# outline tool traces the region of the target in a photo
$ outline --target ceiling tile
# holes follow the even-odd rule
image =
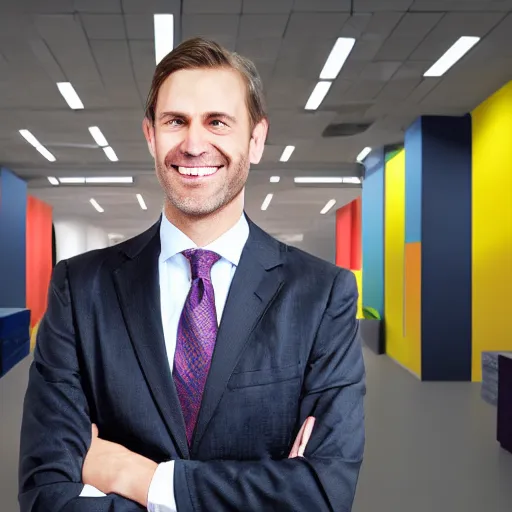
[[[383,61],[373,62],[367,64],[363,70],[360,76],[361,79],[366,80],[389,81],[401,65],[401,61],[393,61],[389,62]]]
[[[119,14],[122,12],[121,8],[121,4],[120,0],[73,0],[74,8],[78,11],[84,13],[110,13]]]
[[[179,16],[181,12],[181,0],[121,0],[122,2],[123,13],[128,14],[150,13],[153,14],[174,14],[175,16]]]
[[[474,11],[484,12],[499,11],[504,12],[512,10],[512,0],[416,0],[411,7],[410,11],[467,11],[465,12]]]
[[[152,14],[146,14],[126,15],[124,16],[126,25],[126,29],[128,38],[134,40],[149,40],[154,41],[154,19]]]
[[[243,14],[240,19],[239,38],[243,40],[244,39],[282,38],[288,21],[288,16],[283,14],[275,14],[271,15],[259,14]]]
[[[337,38],[349,16],[347,13],[292,13],[284,38],[294,41],[309,41],[317,39]]]
[[[96,39],[119,40],[125,39],[126,37],[122,15],[118,14],[83,14],[81,17],[88,39]]]
[[[314,12],[325,12],[323,11],[332,12],[350,12],[350,0],[295,0],[293,8],[295,12],[303,11]]]
[[[242,12],[242,0],[217,0],[213,1],[197,0],[183,0],[183,14],[238,14]]]
[[[196,15],[184,14],[182,18],[183,38],[186,39],[199,36],[209,38],[219,42],[225,40],[236,41],[240,16],[236,15]]]
[[[450,13],[446,14],[434,29],[427,36],[410,56],[411,60],[429,60],[433,62],[443,55],[443,54],[459,37],[467,35],[474,36],[483,37],[503,19],[505,13]]]
[[[73,13],[75,9],[73,4],[73,0],[58,0],[44,1],[44,2],[37,0],[25,0],[26,7],[29,12],[35,13],[46,14],[60,14]]]
[[[252,60],[266,60],[275,62],[279,54],[281,42],[281,38],[250,39],[241,39],[239,38],[237,43],[236,50],[238,53]]]
[[[414,1],[412,0],[354,0],[354,8],[355,12],[365,12],[388,11],[393,11],[404,12],[408,10]]]
[[[243,13],[262,13],[269,14],[280,13],[289,14],[291,11],[294,1],[294,0],[243,0]]]

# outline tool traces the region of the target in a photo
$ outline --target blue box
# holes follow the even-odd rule
[[[28,355],[30,351],[30,310],[24,309],[12,309],[0,308],[0,378],[4,375],[18,363]]]

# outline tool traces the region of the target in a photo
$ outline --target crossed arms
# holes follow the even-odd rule
[[[311,415],[317,419],[303,456],[281,460],[241,461],[211,461],[175,460],[174,489],[178,512],[235,511],[243,510],[316,511],[347,512],[351,510],[364,448],[364,366],[357,330],[356,311],[357,293],[353,274],[340,270],[333,286],[329,303],[323,316],[306,371],[300,408],[299,426]],[[52,280],[47,313],[41,324],[26,397],[21,435],[20,470],[20,512],[127,512],[144,510],[148,483],[142,485],[138,495],[128,492],[131,498],[113,494],[99,498],[79,497],[83,487],[84,462],[93,443],[92,428],[87,401],[81,385],[79,362],[77,356],[66,263],[56,266]],[[147,474],[156,467],[154,462],[140,457],[139,461]],[[122,481],[123,474],[121,470],[105,490],[110,491]]]

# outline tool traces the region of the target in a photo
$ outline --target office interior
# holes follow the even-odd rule
[[[145,230],[159,218],[163,199],[141,129],[143,107],[156,64],[178,43],[193,36],[205,36],[254,60],[264,83],[271,127],[262,162],[251,169],[246,191],[246,215],[278,239],[355,272],[359,293],[358,316],[367,372],[366,450],[353,509],[357,512],[509,511],[512,503],[512,332],[508,316],[512,299],[512,0],[151,0],[48,0],[44,2],[3,0],[0,4],[0,426],[0,511],[17,511],[17,469],[21,410],[40,319],[44,315],[51,272],[57,262],[87,251],[115,245]]]

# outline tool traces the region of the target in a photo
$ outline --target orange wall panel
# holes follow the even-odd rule
[[[32,196],[27,196],[27,214],[26,247],[27,254],[26,283],[27,308],[31,310],[31,328],[42,318],[47,306],[47,296],[52,270],[52,207]]]

